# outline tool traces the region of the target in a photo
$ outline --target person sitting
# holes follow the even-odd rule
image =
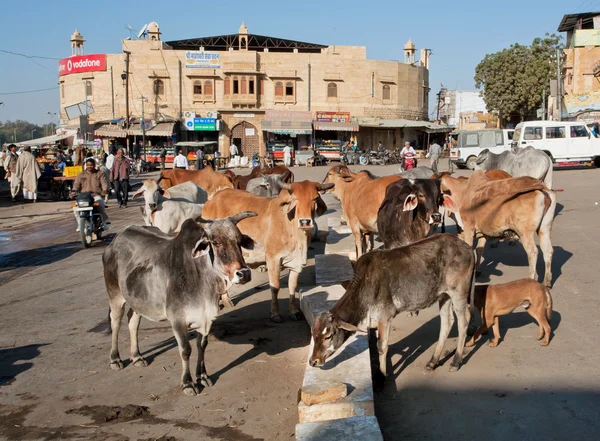
[[[94,199],[94,201],[98,203],[98,210],[103,217],[104,225],[104,229],[109,230],[107,225],[111,223],[105,209],[103,197],[108,193],[108,183],[104,174],[96,169],[96,161],[92,158],[87,158],[85,161],[85,170],[78,174],[74,182],[72,190],[70,194],[71,198],[75,196],[77,192],[91,193]],[[77,212],[73,211],[77,222],[78,220]],[[78,222],[76,231],[79,232],[80,230]]]
[[[414,159],[415,167],[417,166],[416,152],[414,148],[410,145],[410,142],[405,142],[405,146],[404,147],[401,151],[400,153],[402,158],[402,168],[404,171],[405,167],[405,162],[406,156],[407,154],[411,155]]]

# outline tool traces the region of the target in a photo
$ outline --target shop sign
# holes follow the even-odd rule
[[[288,111],[270,110],[265,111],[265,120],[273,121],[294,122],[312,122],[312,112],[308,111]]]
[[[220,52],[198,51],[187,51],[185,54],[185,64],[186,68],[220,68]]]
[[[93,55],[74,56],[60,60],[58,68],[59,76],[62,76],[77,73],[100,71],[107,71],[107,65],[106,54],[91,54]]]
[[[255,134],[255,129],[253,128],[246,128],[245,131],[245,136],[254,136]]]
[[[236,118],[254,118],[255,116],[255,114],[251,113],[234,113],[234,115],[232,115]]]
[[[187,130],[192,131],[216,131],[216,119],[212,118],[193,118],[186,121],[185,125]]]
[[[351,122],[350,112],[316,112],[316,122]]]

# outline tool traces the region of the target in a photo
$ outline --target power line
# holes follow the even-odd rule
[[[58,89],[58,86],[57,86],[49,88],[24,91],[12,92],[8,92],[0,93],[0,95],[11,95],[26,94],[30,93],[41,92],[50,90],[54,90]]]
[[[41,56],[29,55],[24,54],[0,49],[0,52],[9,54],[11,55],[20,56],[31,59],[34,58],[42,59],[55,60],[61,60],[58,58]]]

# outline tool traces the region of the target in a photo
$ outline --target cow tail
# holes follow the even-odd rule
[[[473,258],[474,256],[471,281],[470,292],[470,304],[469,306],[471,314],[472,318],[475,310],[474,305],[475,288],[475,284],[477,265],[477,251],[473,249]]]
[[[444,207],[444,212],[442,217],[442,221],[441,232],[443,235],[446,231],[445,226],[446,213],[446,209]]]
[[[553,303],[549,288],[545,287],[544,290],[545,290],[546,302],[546,316],[548,320],[550,320],[552,315],[553,309]]]

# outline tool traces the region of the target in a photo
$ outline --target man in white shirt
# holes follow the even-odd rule
[[[100,167],[100,169],[104,174],[109,184],[109,187],[104,199],[106,204],[108,203],[109,195],[110,197],[112,183],[110,183],[110,172],[113,166],[115,158],[112,148],[111,148],[107,157],[105,165]]]
[[[414,149],[410,144],[410,142],[405,142],[405,146],[404,147],[401,151],[402,163],[402,167],[404,170],[405,166],[404,160],[406,154],[412,154],[414,158],[415,163],[415,167],[417,166],[416,153]]]
[[[188,161],[186,157],[183,155],[181,150],[180,150],[174,160],[174,168],[183,169],[188,169],[189,167]]]
[[[291,161],[292,155],[291,156],[292,148],[288,145],[286,145],[283,150],[284,156],[284,163],[286,167],[292,166],[291,165]]]
[[[229,148],[231,159],[235,158],[234,157],[239,155],[239,152],[237,146],[233,143],[232,143]]]

